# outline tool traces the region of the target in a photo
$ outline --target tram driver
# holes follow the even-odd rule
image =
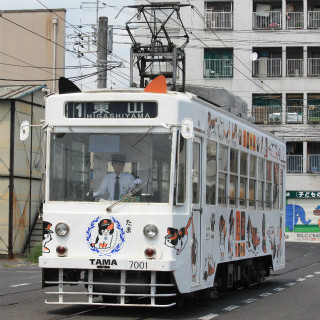
[[[118,153],[111,155],[112,165],[114,172],[106,175],[102,181],[97,191],[91,195],[95,198],[102,198],[108,200],[119,200],[121,196],[125,195],[134,190],[140,186],[142,182],[140,179],[136,179],[130,174],[122,171],[125,164],[126,156],[122,154]]]

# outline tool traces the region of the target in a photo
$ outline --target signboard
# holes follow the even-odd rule
[[[156,102],[145,102],[111,101],[105,102],[67,102],[65,105],[65,116],[68,118],[94,118],[98,119],[100,118],[107,119],[105,118],[116,119],[141,119],[156,118],[158,115],[158,106]]]
[[[286,191],[286,197],[289,198],[295,198],[312,199],[320,199],[320,191]]]

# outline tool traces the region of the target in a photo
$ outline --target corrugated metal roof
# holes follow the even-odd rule
[[[13,86],[7,85],[0,85],[0,99],[4,100],[9,99],[20,99],[24,96],[32,93],[41,89],[47,85],[11,85]]]

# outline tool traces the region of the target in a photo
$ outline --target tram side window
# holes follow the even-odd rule
[[[229,187],[229,204],[234,205],[236,205],[236,201],[238,194],[237,190],[238,188],[238,151],[234,149],[230,148],[230,168]]]
[[[217,149],[217,143],[212,141],[208,140],[207,145],[207,159],[206,180],[206,203],[209,204],[215,204],[216,202],[216,185],[217,165],[217,161],[216,157]]]
[[[248,177],[247,179],[248,171],[248,155],[247,153],[241,152],[240,155],[240,198],[239,198],[241,207],[242,206],[246,206],[247,202],[247,185]]]
[[[221,204],[226,204],[227,194],[227,184],[228,156],[228,147],[220,144],[219,147],[219,163],[218,161],[219,172],[218,179],[219,177],[218,186],[218,203]]]
[[[265,199],[265,203],[267,208],[271,208],[272,187],[272,162],[268,160],[266,162],[266,182]]]
[[[184,138],[180,135],[179,134],[178,147],[177,145],[178,149],[177,155],[178,153],[177,164],[177,203],[181,204],[185,202],[186,188],[186,142]]]
[[[284,189],[283,189],[284,173],[285,171],[283,166],[281,166],[280,173],[280,189],[279,193],[280,195],[280,210],[284,209],[283,208],[283,193]]]
[[[259,157],[258,160],[258,173],[257,192],[257,204],[258,208],[263,208],[263,203],[264,199],[263,195],[264,193],[264,189],[265,171],[265,161],[264,159]]]
[[[252,155],[250,155],[250,168],[249,177],[250,175],[249,184],[249,206],[255,206],[255,200],[256,196],[255,192],[256,184],[256,163],[257,157]]]
[[[201,183],[200,176],[200,144],[194,141],[193,146],[193,152],[192,181],[192,203],[199,203],[200,197],[200,187]]]
[[[274,178],[273,191],[273,208],[275,209],[279,209],[279,165],[278,163],[274,163],[273,170],[274,168],[274,172],[273,176]]]

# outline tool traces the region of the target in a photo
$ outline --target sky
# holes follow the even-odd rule
[[[80,25],[83,33],[89,33],[91,40],[94,30],[91,25],[96,25],[97,15],[97,0],[4,0],[0,0],[0,10],[39,9],[51,9],[64,8],[67,10],[66,17],[66,48],[73,50],[88,51],[87,45],[82,48],[74,44],[77,42],[76,33]],[[134,0],[104,0],[99,2],[98,16],[108,16],[108,24],[114,26],[113,54],[109,56],[108,60],[118,62],[122,62],[122,67],[114,69],[108,73],[107,88],[129,87],[129,61],[131,41],[125,30],[121,30],[121,26],[125,26],[125,23],[130,20],[134,13],[132,10],[124,7],[134,4]],[[66,69],[65,77],[73,77],[92,73],[97,70],[88,67],[93,65],[84,58],[77,58],[74,54],[66,53],[66,67],[72,66],[76,66],[80,67],[72,70]],[[75,83],[84,90],[96,88],[96,75]],[[96,55],[93,51],[92,53],[84,53],[85,57],[92,61],[96,61]],[[95,49],[91,44],[90,51]]]

